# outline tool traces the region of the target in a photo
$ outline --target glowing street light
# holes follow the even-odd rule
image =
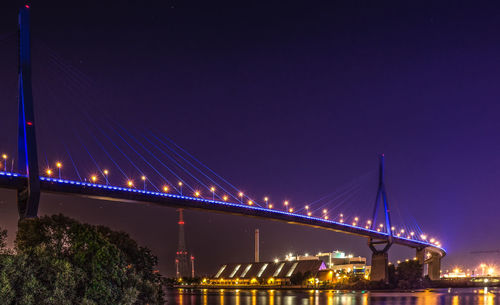
[[[248,203],[248,205],[251,205],[249,206],[253,205],[253,201],[251,200],[249,200]]]
[[[495,270],[493,267],[489,267],[491,268],[488,268],[488,275],[491,276],[494,274]]]
[[[92,175],[90,179],[93,183],[96,183],[97,179],[97,176],[96,175]]]
[[[56,162],[56,166],[58,169],[59,180],[60,178],[61,180],[61,173],[62,163],[60,162]]]
[[[144,192],[146,189],[146,183],[147,179],[146,176],[143,175],[141,178],[141,179],[143,182]]]
[[[273,209],[273,204],[269,204],[268,207],[269,209]]]
[[[132,180],[128,180],[127,183],[128,187],[130,188],[134,187],[132,186],[134,185]]]
[[[269,206],[268,202],[269,198],[267,196],[263,198],[265,199],[264,200],[266,204],[266,207],[269,208]]]
[[[287,201],[286,199],[284,202],[285,207],[288,207],[289,203],[288,199]]]
[[[52,175],[52,171],[50,168],[46,170],[46,172],[47,176],[51,176]]]
[[[307,216],[310,216],[308,217],[312,216],[312,213],[311,212],[307,212]]]
[[[163,190],[166,194],[169,190],[169,187],[165,185],[163,188]]]
[[[292,207],[290,208],[289,209],[289,213],[293,213],[294,209]]]
[[[2,154],[2,158],[4,161],[4,171],[7,172],[7,167],[6,163],[8,158],[7,154]]]
[[[228,197],[229,196],[225,195],[222,197],[223,201],[227,201],[228,199]]]
[[[107,185],[109,184],[108,179],[109,171],[106,169],[103,170],[103,175],[105,179],[106,185]]]
[[[195,191],[194,195],[196,196],[194,197],[200,197],[200,192],[199,191]]]
[[[240,199],[240,203],[242,204],[243,200],[243,196],[244,196],[243,192],[239,192],[238,195]]]
[[[212,193],[212,200],[215,200],[215,189],[216,191],[215,187],[211,187],[210,190]]]
[[[181,197],[183,195],[182,188],[183,184],[180,180],[178,183],[178,184],[180,192]]]

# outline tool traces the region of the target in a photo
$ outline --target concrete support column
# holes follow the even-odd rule
[[[370,280],[373,281],[383,281],[384,283],[388,283],[388,253],[386,252],[373,252],[372,255],[371,265]]]
[[[441,257],[439,254],[435,253],[431,253],[431,257],[427,260],[428,264],[428,275],[430,280],[438,280],[440,279],[441,263]]]
[[[424,265],[425,261],[425,252],[426,254],[425,248],[417,248],[416,251],[416,257],[419,264]]]

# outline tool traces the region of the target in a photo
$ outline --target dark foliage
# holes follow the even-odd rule
[[[62,215],[57,215],[33,219],[27,219],[20,222],[15,244],[16,254],[3,254],[0,258],[0,304],[39,304],[126,305],[164,304],[161,277],[154,269],[158,259],[146,248],[141,247],[125,233],[113,231],[107,228],[83,224]],[[2,240],[0,233],[0,246]]]

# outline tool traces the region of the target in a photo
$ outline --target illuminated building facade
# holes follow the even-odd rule
[[[207,284],[214,285],[226,285],[224,286],[235,285],[241,286],[248,285],[287,285],[291,283],[290,280],[293,276],[299,273],[303,275],[308,273],[311,277],[315,277],[319,271],[326,269],[325,264],[319,260],[299,260],[294,261],[262,262],[233,263],[225,264],[219,267],[217,273],[204,282]]]

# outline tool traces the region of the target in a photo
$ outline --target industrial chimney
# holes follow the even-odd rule
[[[254,259],[257,264],[259,261],[259,229],[255,229],[255,251],[254,255],[255,255]]]

